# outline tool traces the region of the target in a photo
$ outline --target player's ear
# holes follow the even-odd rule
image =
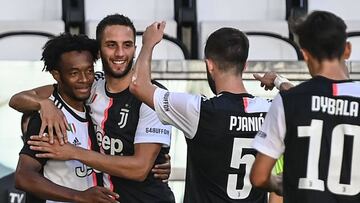
[[[211,73],[212,74],[214,70],[214,65],[215,65],[213,61],[214,60],[209,59],[205,59],[206,66],[210,74]]]
[[[301,49],[302,54],[305,62],[308,62],[309,60],[309,56],[310,58],[309,53],[307,50],[303,49]]]
[[[50,72],[55,80],[58,82],[60,82],[60,72],[57,70],[54,70],[50,71]]]
[[[352,48],[352,44],[350,42],[346,42],[345,49],[344,50],[343,57],[346,61],[347,58],[348,60],[351,54]]]

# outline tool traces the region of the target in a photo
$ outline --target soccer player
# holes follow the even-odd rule
[[[174,202],[174,196],[167,183],[153,177],[151,170],[155,164],[164,163],[165,155],[169,152],[171,127],[161,124],[154,111],[129,92],[129,87],[132,76],[132,65],[135,52],[135,28],[130,19],[122,15],[114,14],[106,17],[97,25],[96,39],[100,48],[100,52],[104,73],[96,73],[95,81],[91,89],[91,95],[88,101],[91,109],[90,115],[94,123],[97,140],[101,148],[102,154],[79,148],[72,148],[74,150],[81,150],[82,153],[72,153],[71,156],[77,155],[77,157],[61,157],[63,158],[76,159],[96,169],[108,173],[104,177],[104,185],[121,195],[121,201],[126,202]],[[58,118],[53,105],[49,103],[45,96],[49,95],[53,90],[52,86],[47,86],[36,90],[24,92],[14,96],[11,101],[12,106],[19,110],[41,110],[43,116],[47,118]],[[50,125],[46,120],[42,125],[50,129],[54,126],[63,126],[62,122],[64,119],[60,118],[61,122],[52,120]],[[66,153],[65,148],[58,150]],[[57,130],[60,136],[65,134]],[[67,149],[72,147],[68,144]]]
[[[346,40],[346,25],[342,19],[331,13],[323,11],[314,11],[296,29],[300,45],[312,79],[305,82],[287,91],[281,92],[275,97],[261,129],[253,142],[253,147],[259,151],[252,169],[251,180],[254,186],[277,191],[282,185],[274,184],[269,177],[276,160],[284,153],[283,189],[284,202],[301,202],[354,203],[360,201],[360,159],[358,150],[360,146],[359,106],[360,98],[360,85],[349,79],[348,72],[344,62],[349,57],[351,50],[351,45]]]
[[[252,96],[246,90],[242,81],[242,73],[246,64],[249,46],[247,37],[239,30],[232,28],[221,28],[210,35],[207,41],[205,49],[205,61],[207,69],[209,85],[216,96],[209,99],[199,95],[171,92],[157,87],[151,84],[150,75],[150,67],[152,51],[155,45],[161,40],[163,35],[164,23],[155,23],[148,27],[143,36],[143,45],[135,66],[135,71],[130,88],[131,92],[155,110],[162,123],[170,124],[183,131],[187,142],[187,163],[184,202],[267,202],[267,192],[252,187],[249,180],[249,173],[255,157],[255,151],[250,145],[264,118],[270,104],[267,100]]]
[[[94,69],[93,65],[97,58],[98,47],[95,40],[92,40],[82,35],[77,36],[68,34],[63,34],[50,40],[45,44],[43,53],[44,69],[52,74],[57,83],[54,87],[53,95],[50,98],[54,103],[64,114],[69,124],[68,138],[70,142],[80,147],[87,149],[99,148],[96,143],[94,132],[90,118],[87,113],[84,102],[90,95],[90,88],[94,79]],[[115,194],[107,189],[100,187],[95,187],[102,178],[102,173],[97,173],[91,168],[78,161],[73,160],[69,161],[46,160],[37,158],[34,152],[26,142],[21,151],[15,175],[16,183],[16,187],[21,189],[27,192],[26,199],[27,202],[52,202],[50,200],[60,201],[93,202],[117,202],[108,195],[116,196]],[[35,113],[30,119],[25,136],[25,140],[29,140],[31,135],[38,134],[41,126],[41,119],[39,114]]]

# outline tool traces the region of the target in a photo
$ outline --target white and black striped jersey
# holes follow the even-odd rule
[[[198,95],[193,95],[185,93],[178,93],[170,92],[157,88],[154,95],[154,104],[156,112],[162,122],[173,125],[184,132],[187,142],[187,158],[186,181],[184,202],[215,202],[242,202],[263,203],[267,202],[267,192],[252,188],[249,179],[249,175],[251,167],[255,159],[256,152],[250,145],[256,133],[260,128],[270,104],[267,100],[255,97],[249,94],[234,94],[227,92],[223,92],[215,97],[207,99]]]
[[[25,154],[30,156],[38,161],[43,165],[43,173],[44,177],[57,184],[63,186],[76,190],[83,191],[93,186],[98,185],[98,181],[102,183],[102,176],[98,174],[91,168],[76,160],[63,161],[35,158],[36,151],[31,150],[29,145],[25,142],[20,154]],[[67,129],[68,142],[80,147],[91,150],[98,149],[91,121],[89,116],[86,117],[86,112],[79,112],[72,108],[64,102],[57,92],[57,89],[55,85],[55,89],[50,99],[54,101],[55,105],[63,112],[68,122],[68,131]],[[31,136],[39,133],[41,125],[41,119],[39,113],[35,113],[30,119],[26,136],[26,140],[29,140]],[[26,201],[30,203],[37,202],[46,202],[43,200],[37,199],[35,194],[27,194]],[[54,201],[45,201],[48,203]]]
[[[96,80],[93,85],[88,103],[91,109],[90,115],[95,125],[95,129],[97,140],[102,152],[106,154],[120,156],[132,156],[134,153],[134,144],[147,143],[158,143],[163,145],[163,146],[154,164],[164,163],[165,159],[164,155],[169,152],[171,131],[171,126],[166,126],[161,123],[152,109],[140,101],[127,89],[118,93],[111,93],[106,90],[106,82],[103,73],[97,72]],[[111,189],[120,195],[122,202],[174,202],[174,197],[172,192],[166,183],[154,178],[150,172],[144,182],[140,182],[109,175],[104,175],[104,185]]]
[[[318,76],[276,96],[266,118],[263,126],[255,138],[253,145],[260,152],[276,159],[284,152],[284,171],[283,175],[284,197],[284,202],[296,202],[307,203],[311,202],[342,203],[351,203],[360,202],[360,120],[359,116],[360,84],[349,80],[343,81],[336,81]]]

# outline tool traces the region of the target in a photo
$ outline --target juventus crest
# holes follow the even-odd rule
[[[120,120],[118,124],[119,128],[123,128],[127,123],[128,113],[129,115],[129,110],[127,109],[122,108],[120,111]]]

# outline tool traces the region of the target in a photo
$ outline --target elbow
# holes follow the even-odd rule
[[[132,171],[133,171],[132,175],[129,178],[135,181],[142,182],[146,179],[149,173],[150,173],[153,166],[153,163],[149,163],[151,162],[149,161],[144,160],[139,162],[135,165],[134,166]]]
[[[134,172],[133,177],[131,179],[135,181],[141,182],[145,181],[147,177],[150,172],[151,168],[147,169],[149,168],[145,167],[141,169],[140,168]]]
[[[26,191],[26,176],[25,176],[20,172],[21,173],[17,172],[15,174],[15,188],[21,190]]]
[[[15,99],[16,101],[16,95],[15,95],[13,96],[12,96],[9,102],[9,106],[14,109],[15,109],[16,105]]]
[[[252,171],[250,175],[250,181],[253,186],[257,188],[265,188],[267,184],[268,180],[268,178],[265,178],[267,177],[260,174],[255,173]]]

